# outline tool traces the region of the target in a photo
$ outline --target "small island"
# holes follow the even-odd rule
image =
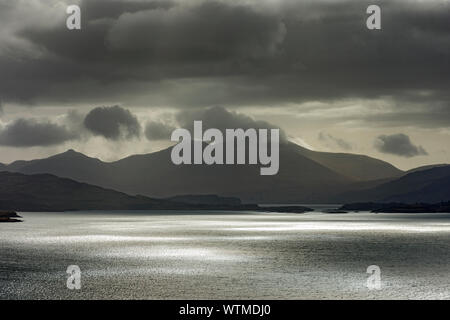
[[[258,207],[254,210],[257,211],[261,212],[280,213],[295,213],[299,214],[314,211],[314,209],[308,207],[300,206],[256,206]]]
[[[344,214],[348,213],[348,211],[337,209],[332,209],[328,210],[325,210],[324,213],[329,214]]]
[[[181,206],[184,210],[195,210],[199,209],[206,210],[211,210],[248,211],[268,212],[275,213],[305,213],[315,210],[304,206],[294,205],[280,206],[272,205],[244,204],[238,197],[225,197],[213,194],[207,195],[182,195],[164,199],[172,202],[172,207],[174,202]]]
[[[20,220],[21,216],[19,216],[16,212],[12,211],[0,211],[0,223],[5,222],[22,222],[22,220]]]

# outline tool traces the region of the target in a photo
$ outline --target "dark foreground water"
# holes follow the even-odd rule
[[[450,299],[450,215],[436,214],[383,214],[355,213],[338,215],[315,213],[302,214],[216,213],[180,214],[172,213],[132,212],[110,213],[87,212],[83,213],[24,213],[25,223],[0,224],[0,299],[239,299]],[[67,277],[66,270],[69,265],[78,265],[81,270],[82,290],[69,290],[66,286]],[[372,264],[381,268],[381,290],[370,290],[366,287],[367,269]]]

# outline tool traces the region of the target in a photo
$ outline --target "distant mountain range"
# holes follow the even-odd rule
[[[345,202],[365,201],[382,202],[391,202],[414,203],[420,202],[429,203],[436,203],[450,201],[450,165],[439,165],[428,169],[414,170],[399,178],[379,185],[375,187],[348,193],[342,196]]]
[[[4,202],[8,200],[11,206],[3,209],[16,210],[22,196],[32,196],[34,187],[46,192],[42,195],[40,204],[45,210],[45,201],[53,202],[52,205],[68,209],[72,205],[65,200],[59,204],[58,199],[63,199],[61,192],[70,192],[74,202],[93,209],[130,208],[142,208],[166,203],[181,202],[189,204],[239,204],[239,198],[245,203],[345,203],[361,201],[414,203],[419,202],[433,203],[450,200],[450,166],[443,164],[421,167],[405,172],[398,169],[386,162],[365,156],[351,154],[318,152],[309,150],[292,143],[280,144],[280,169],[277,176],[260,176],[259,166],[251,165],[173,165],[170,158],[171,148],[149,154],[131,156],[115,162],[104,162],[98,159],[88,157],[72,150],[48,158],[28,161],[16,161],[9,165],[0,164],[0,170],[28,175],[43,174],[54,175],[34,176],[29,181],[22,175],[9,175],[1,172],[0,181],[0,195]],[[26,192],[22,189],[27,182],[31,189]],[[75,181],[86,184],[74,186]],[[107,203],[99,199],[108,199]]]
[[[251,165],[183,165],[177,166],[172,163],[170,158],[171,148],[149,154],[135,155],[110,163],[91,158],[72,150],[44,159],[28,161],[17,161],[0,169],[25,174],[41,174],[46,173],[134,195],[142,195],[155,198],[164,198],[188,194],[192,195],[213,194],[229,197],[238,197],[246,203],[327,203],[339,201],[342,193],[376,186],[383,182],[401,177],[405,173],[386,162],[361,155],[317,152],[306,149],[292,143],[280,144],[280,169],[278,174],[273,176],[260,176],[259,166]]]
[[[61,178],[48,174],[27,175],[19,173],[5,172],[0,172],[0,222],[20,222],[14,217],[20,217],[13,211],[43,211],[47,212],[54,211],[107,210],[178,210],[185,210],[198,212],[199,210],[280,212],[304,213],[314,209],[302,206],[275,207],[266,206],[262,207],[255,204],[242,204],[240,200],[235,198],[225,198],[214,195],[173,197],[173,200],[159,199],[154,199],[142,196],[132,196],[119,192],[79,182],[65,178]]]

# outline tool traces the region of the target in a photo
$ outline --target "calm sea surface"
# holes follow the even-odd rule
[[[367,299],[450,299],[450,214],[379,214],[361,213],[337,214],[309,213],[305,214],[215,213],[135,212],[23,213],[24,223],[0,223],[0,299],[9,299]],[[82,290],[69,290],[66,286],[67,277],[66,270],[69,265],[78,265],[81,270]],[[381,290],[370,290],[366,287],[367,269],[372,264],[381,268]]]

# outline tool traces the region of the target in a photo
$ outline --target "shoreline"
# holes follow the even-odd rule
[[[13,211],[0,211],[0,223],[10,223],[19,222],[23,222],[23,220],[19,220],[23,218],[15,212]]]

